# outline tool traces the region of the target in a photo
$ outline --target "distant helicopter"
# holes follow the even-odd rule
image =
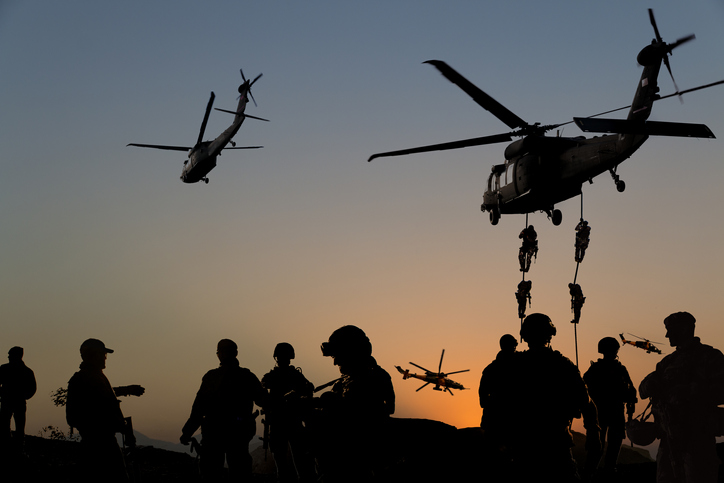
[[[673,49],[695,38],[692,34],[669,44],[665,43],[660,36],[652,10],[648,9],[649,16],[656,38],[638,54],[637,61],[644,67],[632,105],[560,124],[547,125],[529,124],[478,88],[443,61],[435,60],[425,61],[438,69],[444,77],[459,87],[477,103],[515,131],[507,133],[375,154],[368,159],[442,150],[446,150],[511,141],[513,137],[523,137],[507,146],[504,152],[505,163],[493,165],[483,197],[482,211],[488,211],[491,224],[496,225],[502,214],[545,212],[556,226],[562,222],[562,212],[554,208],[555,204],[582,194],[582,184],[609,170],[619,192],[624,192],[625,184],[616,173],[618,165],[630,157],[651,135],[708,138],[716,137],[706,125],[698,124],[647,121],[654,101],[724,83],[724,80],[680,92],[674,80],[675,93],[661,98],[656,80],[663,60],[673,80],[668,57]],[[569,138],[545,136],[547,132],[574,121],[580,129],[586,132],[603,132],[616,134],[587,139],[583,136]],[[592,118],[631,107],[626,120]]]
[[[403,375],[403,380],[411,378],[415,378],[426,381],[424,385],[417,389],[416,392],[434,382],[433,390],[442,391],[446,391],[453,395],[451,389],[465,390],[466,388],[461,384],[447,378],[448,375],[470,371],[469,369],[447,373],[440,372],[445,350],[443,348],[440,360],[438,371],[436,373],[428,370],[412,362],[410,364],[425,371],[426,375],[411,374],[409,370],[404,370],[399,366],[395,366],[398,371]]]
[[[251,87],[262,75],[261,73],[252,81],[246,79],[241,68],[240,70],[243,82],[238,89],[240,94],[239,101],[236,111],[225,110],[216,108],[216,110],[234,115],[234,121],[226,130],[213,141],[203,141],[205,131],[210,112],[214,102],[215,94],[211,92],[197,141],[194,147],[141,144],[132,143],[127,145],[139,147],[178,151],[188,151],[188,159],[184,161],[184,165],[180,179],[185,183],[195,183],[203,180],[207,185],[209,181],[207,174],[216,167],[216,159],[223,149],[256,149],[263,146],[236,147],[232,139],[238,131],[245,118],[250,118],[265,121],[269,120],[245,114],[245,109],[248,102],[248,95],[255,101],[251,92]],[[234,147],[225,147],[230,143]]]
[[[625,339],[624,334],[621,332],[620,337],[624,344],[629,344],[636,347],[646,350],[647,354],[653,352],[658,354],[662,354],[661,350],[659,349],[652,343],[647,339],[642,338],[634,335],[636,337],[643,340],[637,341],[633,341]]]

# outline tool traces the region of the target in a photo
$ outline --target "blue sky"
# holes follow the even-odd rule
[[[478,424],[476,393],[479,372],[494,358],[500,334],[516,333],[517,237],[525,217],[506,217],[494,228],[478,210],[490,166],[503,161],[504,144],[366,162],[373,153],[508,131],[505,126],[422,61],[442,59],[527,122],[558,123],[630,104],[640,74],[635,55],[654,38],[644,2],[322,2],[6,2],[0,4],[0,138],[2,142],[0,296],[3,313],[0,341],[26,348],[26,362],[36,371],[41,389],[30,405],[29,433],[64,420],[46,396],[76,371],[80,341],[98,336],[115,349],[106,371],[114,384],[142,383],[148,394],[123,403],[139,430],[157,439],[177,439],[203,372],[215,366],[215,343],[225,336],[239,341],[242,363],[261,376],[273,366],[272,347],[284,339],[297,347],[297,362],[317,385],[337,377],[337,371],[317,348],[339,325],[357,324],[369,333],[379,362],[389,371],[409,361],[433,367],[443,347],[448,370],[471,369],[456,380],[474,389],[452,398],[395,379],[399,416],[435,418],[461,427]],[[724,260],[720,251],[723,166],[721,140],[650,139],[619,171],[628,189],[620,195],[606,174],[584,187],[585,217],[592,224],[592,243],[577,277],[587,298],[578,335],[582,364],[595,357],[599,338],[627,331],[665,343],[661,321],[671,312],[688,309],[701,321],[698,331],[706,342],[724,348],[724,335],[717,326]],[[188,144],[195,142],[210,91],[216,92],[216,108],[234,108],[241,67],[248,78],[263,73],[253,91],[258,104],[246,112],[272,120],[268,124],[247,119],[235,139],[240,145],[264,145],[263,150],[225,152],[207,185],[185,185],[179,180],[184,154],[127,147],[128,143]],[[675,50],[670,62],[682,90],[724,78],[724,4],[715,1],[665,2],[655,5],[658,27],[667,42],[695,32],[697,39]],[[548,313],[560,328],[554,347],[574,358],[567,283],[573,279],[573,228],[580,214],[580,199],[561,203],[565,222],[556,228],[540,212],[529,217],[539,233],[541,251],[529,277],[533,282],[533,310]],[[652,120],[706,123],[719,138],[724,137],[724,86],[656,103]],[[620,356],[637,382],[653,369],[658,357],[624,347]],[[213,112],[205,136],[214,137],[230,124],[230,115]],[[661,72],[662,95],[674,91],[667,72]],[[563,136],[582,134],[569,124]]]

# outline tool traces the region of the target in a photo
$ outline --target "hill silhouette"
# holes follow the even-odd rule
[[[456,428],[437,421],[397,419],[397,423],[406,430],[396,436],[380,435],[380,453],[393,454],[385,468],[395,482],[414,481],[424,481],[433,474],[443,477],[443,481],[461,481],[479,475],[485,460],[483,435],[479,428]],[[7,469],[8,482],[33,481],[46,480],[61,483],[77,481],[78,442],[26,436],[25,456],[2,455],[2,467]],[[172,451],[149,445],[139,445],[131,459],[131,467],[140,473],[141,481],[179,483],[198,482],[195,456],[187,452]],[[626,482],[646,483],[655,481],[655,464],[646,451],[637,448],[622,447],[619,462],[619,481]],[[275,482],[273,457],[270,452],[266,455],[256,440],[252,446],[252,455],[254,462],[254,482]],[[574,432],[574,455],[580,467],[585,462],[584,435]],[[138,432],[138,442],[154,442]],[[430,454],[436,454],[435,462],[431,461]],[[167,444],[173,447],[174,443],[158,442],[156,444]]]

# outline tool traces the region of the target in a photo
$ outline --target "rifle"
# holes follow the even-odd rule
[[[318,387],[314,388],[313,393],[316,393],[333,385],[338,382],[346,379],[350,377],[346,375],[343,376],[337,379],[331,381]]]

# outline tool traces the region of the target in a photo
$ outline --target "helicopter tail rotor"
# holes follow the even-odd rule
[[[652,44],[644,48],[640,53],[637,60],[642,65],[649,65],[653,62],[659,59],[663,60],[673,82],[676,92],[681,100],[679,89],[674,78],[668,57],[672,54],[673,49],[696,38],[694,34],[683,37],[670,44],[664,42],[659,32],[652,9],[648,9],[649,17],[656,36]]]
[[[240,73],[243,81],[242,85],[239,86],[240,97],[243,92],[244,88],[246,88],[246,92],[248,93],[252,100],[255,106],[258,106],[251,92],[251,86],[262,76],[261,72],[255,79],[251,81],[247,80],[244,75],[242,69],[240,69]]]

